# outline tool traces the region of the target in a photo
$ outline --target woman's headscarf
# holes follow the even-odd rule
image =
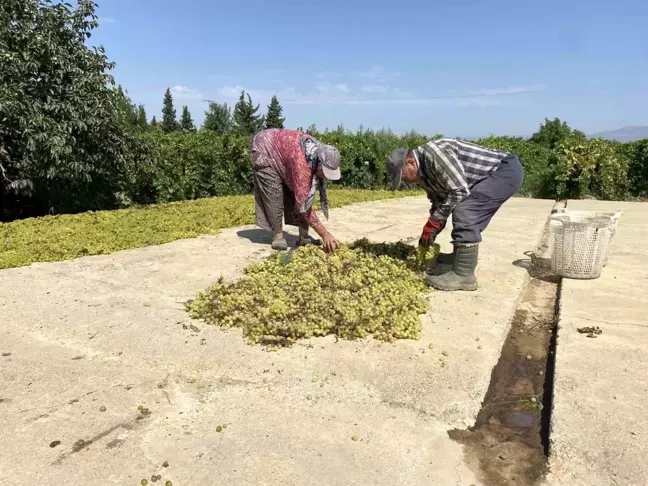
[[[333,166],[339,167],[339,152],[335,147],[325,144],[313,138],[302,136],[301,143],[305,153],[307,163],[313,175],[312,185],[308,197],[304,203],[302,208],[300,208],[301,212],[305,212],[313,206],[315,198],[316,189],[319,189],[319,195],[322,212],[328,221],[328,200],[326,190],[326,182],[324,178],[320,179],[316,175],[317,170],[325,159]],[[337,157],[337,161],[333,160]]]

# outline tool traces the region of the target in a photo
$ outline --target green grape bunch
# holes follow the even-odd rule
[[[281,252],[248,266],[239,281],[227,282],[222,278],[187,304],[187,309],[192,317],[223,328],[241,328],[249,343],[271,346],[288,346],[299,340],[331,334],[344,339],[356,339],[370,336],[383,341],[398,339],[418,339],[421,331],[420,315],[427,311],[426,294],[429,290],[424,283],[423,273],[430,260],[438,254],[438,245],[421,249],[402,243],[372,243],[363,238],[349,245],[341,245],[333,254],[327,254],[315,246],[304,246],[290,252]]]

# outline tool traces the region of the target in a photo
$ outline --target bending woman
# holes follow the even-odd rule
[[[286,225],[298,226],[299,230],[298,246],[314,242],[309,236],[309,227],[313,228],[322,238],[325,252],[333,252],[339,244],[320,222],[313,208],[316,189],[319,189],[322,211],[328,220],[328,205],[324,178],[337,181],[341,176],[339,167],[340,161],[339,151],[335,147],[324,144],[304,132],[286,129],[267,129],[256,134],[253,139],[250,154],[255,191],[255,199],[256,225],[273,233],[272,249],[287,250],[287,244],[283,235],[282,216]]]

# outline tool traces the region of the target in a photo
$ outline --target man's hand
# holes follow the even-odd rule
[[[442,229],[442,224],[438,221],[430,217],[429,217],[423,229],[421,237],[419,241],[419,245],[429,246],[434,244],[436,238]]]
[[[339,246],[339,242],[329,233],[328,232],[322,237],[323,241],[323,247],[324,251],[328,253],[332,253]]]

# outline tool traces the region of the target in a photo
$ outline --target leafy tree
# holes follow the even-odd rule
[[[259,109],[259,103],[255,107],[253,104],[250,95],[247,93],[247,100],[245,91],[242,91],[239,100],[236,105],[234,111],[234,121],[236,130],[242,134],[252,135],[262,129],[264,125],[264,117],[257,114]]]
[[[187,106],[183,106],[183,110],[181,119],[180,124],[180,130],[190,132],[196,130],[195,126],[193,121],[189,110]]]
[[[122,119],[120,96],[110,72],[114,65],[108,61],[103,47],[90,47],[84,44],[98,25],[94,2],[87,0],[79,0],[75,8],[68,4],[50,0],[1,0],[0,5],[0,182],[1,219],[7,219],[44,214],[50,212],[67,212],[114,207],[124,165],[133,146]]]
[[[560,118],[554,118],[552,121],[545,118],[545,122],[541,125],[539,130],[531,136],[530,141],[546,147],[553,150],[559,146],[562,142],[571,137],[574,137],[580,140],[586,140],[586,137],[584,133],[580,131],[571,129],[566,122],[561,122]]]
[[[137,118],[137,124],[140,129],[144,130],[149,127],[148,126],[148,122],[146,113],[144,105],[140,104],[138,107]]]
[[[138,123],[138,110],[135,104],[131,100],[127,93],[127,91],[123,89],[121,85],[118,86],[115,93],[117,102],[122,120],[122,121],[127,128],[132,129],[136,127]]]
[[[170,133],[178,130],[179,126],[176,117],[176,112],[173,101],[173,98],[169,88],[167,88],[164,97],[163,101],[162,116],[161,129],[166,133]]]
[[[231,131],[233,127],[233,116],[230,107],[225,103],[221,104],[212,102],[209,104],[209,108],[205,113],[205,119],[203,123],[203,128],[206,130],[218,133],[225,133]]]
[[[273,96],[269,105],[267,113],[265,120],[265,128],[276,128],[283,129],[284,127],[285,118],[282,116],[283,110],[276,96]]]
[[[156,128],[158,127],[158,123],[156,118],[157,117],[153,116],[150,125],[151,127]]]

